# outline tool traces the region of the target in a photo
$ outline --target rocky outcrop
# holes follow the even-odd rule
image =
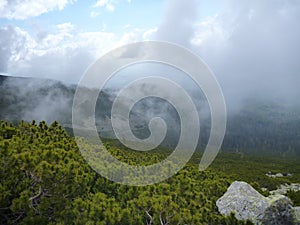
[[[272,191],[270,191],[270,194],[274,195],[275,194],[279,194],[283,195],[287,193],[288,191],[292,191],[296,192],[300,191],[300,184],[298,183],[290,183],[292,184],[288,184],[280,185],[281,186],[277,189]]]
[[[292,206],[290,199],[285,196],[281,195],[273,195],[269,197],[265,197],[258,192],[252,187],[248,183],[235,181],[230,186],[227,191],[216,203],[220,213],[224,215],[228,215],[231,213],[235,213],[235,217],[239,220],[249,220],[256,224],[260,224],[265,225],[269,224],[276,225],[289,225],[300,224],[300,222],[296,220],[296,215],[295,210]]]
[[[279,173],[273,174],[270,170],[267,174],[266,172],[266,176],[274,178],[283,177],[290,177],[293,175],[290,173]]]

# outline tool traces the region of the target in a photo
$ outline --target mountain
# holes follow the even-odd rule
[[[75,86],[67,85],[57,81],[46,79],[28,78],[18,77],[0,76],[0,113],[1,119],[12,121],[28,120],[42,120],[51,121],[56,120],[70,122],[71,109],[70,107],[74,94]]]
[[[250,98],[244,101],[239,110],[228,114],[227,129],[223,145],[223,147],[226,151],[235,152],[262,154],[274,154],[300,156],[300,108],[274,101],[265,101]],[[57,119],[67,130],[71,132],[72,111],[73,97],[76,89],[76,85],[65,84],[58,81],[44,79],[0,76],[0,120],[5,120],[14,122],[35,120],[39,121],[44,120],[50,123]],[[180,123],[178,114],[175,109],[171,105],[160,99],[150,98],[136,104],[130,116],[130,125],[134,134],[140,138],[145,138],[150,135],[147,124],[152,117],[158,116],[163,118],[168,126],[167,136],[162,145],[172,147],[176,146],[180,133]],[[100,93],[96,106],[96,125],[101,136],[114,138],[114,135],[110,120],[110,111],[117,92],[111,89],[106,89]],[[207,141],[210,130],[210,119],[205,116],[201,122],[201,131],[199,148],[203,148]],[[91,91],[96,91],[87,89],[87,94]]]

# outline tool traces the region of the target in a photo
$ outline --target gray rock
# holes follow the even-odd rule
[[[263,214],[258,219],[258,221],[262,221],[262,224],[285,225],[292,225],[296,224],[295,222],[295,218],[294,209],[293,209],[291,200],[287,197],[282,195],[274,195],[268,197],[269,205],[265,210]]]
[[[293,184],[289,184],[279,185],[281,186],[277,189],[269,192],[271,193],[269,194],[280,194],[284,195],[285,194],[289,191],[296,191],[294,192],[300,191],[300,184],[298,183],[291,183]]]
[[[244,182],[234,181],[230,186],[225,194],[219,199],[218,199],[216,203],[220,213],[224,215],[228,215],[232,212],[234,212],[237,219],[240,220],[249,220],[253,221],[253,218],[256,218],[268,207],[269,203],[265,197],[263,196],[248,184]]]
[[[298,225],[300,225],[300,207],[294,207],[295,218],[297,222]]]
[[[274,174],[270,171],[264,175],[266,175],[266,176],[274,178],[276,178],[280,177],[278,178],[283,177],[290,177],[293,175],[290,173],[285,174],[279,173]]]
[[[269,197],[265,197],[258,192],[252,187],[248,183],[235,181],[230,186],[227,191],[216,203],[220,213],[224,215],[229,215],[233,212],[238,220],[251,220],[254,224],[263,225],[267,224],[278,225],[291,225],[298,224],[295,220],[295,214],[290,199],[282,195],[273,195]]]

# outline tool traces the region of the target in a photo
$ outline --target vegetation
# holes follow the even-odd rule
[[[18,125],[14,125],[2,120],[0,127],[0,224],[251,224],[247,222],[237,221],[233,215],[226,217],[219,214],[215,203],[217,199],[223,195],[229,185],[235,180],[247,181],[260,191],[263,186],[270,190],[275,189],[279,184],[300,181],[300,164],[295,160],[286,160],[274,158],[261,158],[239,154],[221,153],[210,168],[203,172],[198,172],[198,165],[201,153],[197,152],[188,164],[177,174],[165,181],[157,184],[141,187],[126,186],[109,181],[93,171],[83,158],[73,138],[55,121],[49,126],[43,121],[38,124],[22,122]],[[105,144],[113,155],[123,161],[131,164],[140,165],[157,162],[167,156],[169,150],[161,148],[152,152],[144,153],[129,150],[113,140],[106,140]],[[264,175],[267,171],[293,173],[293,177],[271,178]],[[299,202],[299,195],[291,193],[290,197],[295,201]]]
[[[286,195],[291,199],[292,199],[294,205],[300,206],[300,191],[295,191],[289,190],[291,191],[288,191]]]

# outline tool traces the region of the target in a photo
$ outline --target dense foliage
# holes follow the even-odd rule
[[[117,184],[102,177],[92,170],[82,157],[74,141],[57,122],[47,125],[44,121],[38,124],[21,122],[18,126],[2,121],[0,127],[0,224],[245,224],[236,220],[233,215],[226,217],[219,214],[215,203],[217,199],[223,195],[227,188],[233,180],[243,180],[248,182],[260,191],[261,187],[266,187],[270,190],[275,188],[279,184],[300,181],[299,172],[300,168],[296,161],[285,161],[278,159],[261,159],[238,154],[220,154],[212,166],[204,172],[198,172],[198,164],[201,154],[197,153],[186,167],[177,174],[164,182],[143,187],[135,187]],[[128,150],[112,140],[107,140],[106,145],[112,154],[125,162],[133,164],[143,164],[152,163],[166,157],[168,150],[160,149],[146,154]],[[275,179],[264,176],[270,170],[291,173],[295,176]]]

